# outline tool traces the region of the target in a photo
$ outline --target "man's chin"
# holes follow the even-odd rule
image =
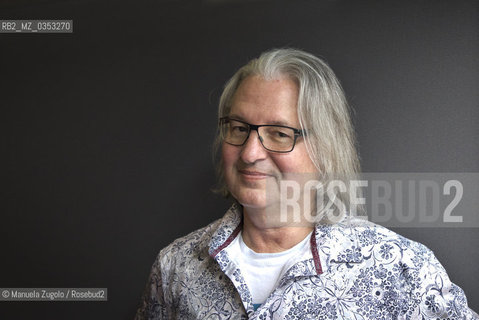
[[[270,207],[275,205],[275,203],[279,203],[279,195],[276,189],[268,191],[269,188],[267,188],[263,185],[259,186],[248,186],[242,183],[240,188],[232,188],[230,192],[233,196],[242,206],[254,209],[258,209]]]
[[[272,209],[276,208],[276,210],[279,209],[278,202],[268,198],[264,196],[260,197],[242,197],[236,198],[237,200],[243,207],[258,210]]]
[[[257,194],[250,192],[247,195],[241,194],[237,196],[234,195],[235,199],[244,207],[246,208],[257,209],[261,209],[267,207],[267,203],[264,191],[258,191]]]

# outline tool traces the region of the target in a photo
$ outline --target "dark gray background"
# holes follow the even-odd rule
[[[0,34],[0,148],[1,152],[0,181],[1,242],[0,287],[108,287],[109,302],[0,302],[0,318],[131,319],[135,313],[152,263],[159,250],[173,240],[222,216],[229,203],[208,191],[214,184],[211,148],[216,122],[216,105],[223,84],[239,66],[271,47],[294,46],[326,58],[343,83],[348,99],[356,111],[354,119],[358,135],[363,170],[370,172],[479,172],[479,58],[478,1],[86,1],[12,1],[0,3],[0,19],[74,19],[74,34]],[[479,260],[479,231],[475,228],[410,229],[395,230],[432,248],[446,268],[452,280],[466,291],[471,308],[479,310],[479,282],[476,271]]]

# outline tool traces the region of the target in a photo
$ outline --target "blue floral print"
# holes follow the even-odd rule
[[[286,272],[269,298],[255,312],[250,293],[241,271],[224,250],[242,228],[242,207],[235,203],[222,218],[205,227],[175,241],[160,252],[153,265],[147,286],[136,319],[302,319],[353,319],[357,320],[376,319],[479,319],[478,315],[468,308],[464,292],[451,282],[444,269],[430,250],[423,245],[407,239],[387,229],[357,218],[347,217],[340,223],[333,225],[317,225],[311,236],[311,255],[295,262]]]

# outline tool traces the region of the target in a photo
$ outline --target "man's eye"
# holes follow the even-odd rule
[[[291,137],[288,133],[280,131],[276,131],[275,134],[276,137],[279,138],[291,138]]]
[[[243,126],[233,126],[232,129],[233,132],[236,133],[240,133],[247,132],[247,128]]]

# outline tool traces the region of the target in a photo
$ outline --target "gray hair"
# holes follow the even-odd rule
[[[308,129],[305,138],[307,151],[312,161],[320,173],[322,182],[332,179],[355,177],[360,172],[359,158],[356,149],[356,139],[350,116],[350,109],[347,103],[341,84],[329,66],[323,61],[314,55],[297,49],[286,48],[284,49],[274,49],[263,53],[239,69],[226,84],[219,102],[218,119],[229,115],[233,97],[241,82],[249,76],[258,75],[267,80],[286,77],[292,80],[297,84],[299,91],[297,111],[301,129]],[[229,195],[224,180],[223,164],[221,159],[218,159],[218,152],[221,146],[221,138],[218,132],[215,140],[214,149],[214,155],[217,161],[217,170],[219,182],[217,191],[225,196]],[[340,197],[343,203],[349,204],[349,186],[346,198]]]

